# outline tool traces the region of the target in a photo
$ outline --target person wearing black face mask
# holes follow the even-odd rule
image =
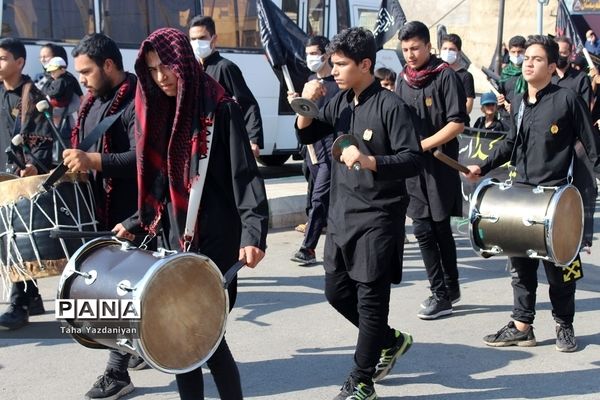
[[[568,88],[573,90],[579,95],[589,108],[592,100],[592,91],[590,79],[586,74],[571,67],[570,62],[573,46],[571,40],[566,37],[562,36],[555,39],[559,47],[559,55],[556,72],[552,78],[552,83],[562,87]]]

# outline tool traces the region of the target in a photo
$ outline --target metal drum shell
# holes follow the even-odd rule
[[[536,194],[533,186],[514,184],[507,189],[502,189],[502,185],[495,180],[487,179],[480,183],[473,193],[469,207],[470,227],[469,232],[473,248],[485,257],[500,254],[516,257],[535,257],[549,260],[559,265],[569,265],[576,257],[580,248],[583,231],[583,204],[578,190],[573,185],[565,185],[555,188],[548,188]],[[527,226],[524,222],[527,218],[537,222]],[[497,222],[487,217],[497,217]]]
[[[117,345],[117,337],[95,338],[82,334],[72,334],[75,340],[86,347],[95,348],[111,348],[140,356],[154,368],[167,373],[184,373],[196,369],[207,361],[217,348],[225,332],[229,303],[228,295],[223,286],[223,276],[211,260],[204,256],[192,253],[180,253],[162,257],[156,253],[135,248],[116,238],[101,238],[88,242],[70,260],[60,280],[57,295],[59,299],[140,299],[142,316],[140,320],[124,320],[119,322],[125,328],[137,328],[138,335],[130,340],[130,346]],[[74,273],[74,269],[85,273],[94,268],[98,274],[96,281],[86,286],[84,277]],[[120,296],[116,293],[117,284],[124,280],[131,282],[135,289]],[[103,321],[88,321],[66,320],[67,325],[79,328],[85,323],[94,326],[102,326]]]

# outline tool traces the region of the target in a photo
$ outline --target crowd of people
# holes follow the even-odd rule
[[[71,51],[78,80],[68,71],[65,48],[52,44],[42,46],[39,57],[45,72],[34,81],[22,73],[27,56],[23,43],[10,37],[0,40],[1,148],[8,148],[17,133],[25,139],[26,153],[0,152],[0,164],[19,177],[35,176],[62,163],[72,172],[89,173],[100,228],[139,244],[144,235],[160,238],[160,245],[174,250],[200,252],[212,259],[222,272],[239,259],[253,269],[265,255],[269,211],[264,185],[255,161],[263,144],[260,109],[238,66],[218,54],[216,21],[205,16],[191,19],[187,34],[172,28],[159,28],[142,42],[133,73],[125,70],[120,50],[110,37],[98,33],[85,36]],[[305,266],[317,262],[316,247],[322,232],[326,232],[323,260],[325,297],[332,307],[359,330],[352,365],[336,400],[376,400],[375,384],[385,378],[414,341],[410,334],[388,325],[391,286],[401,281],[407,216],[411,218],[431,291],[415,314],[424,321],[451,315],[462,294],[451,217],[462,216],[461,175],[433,155],[436,150],[455,160],[459,157],[458,135],[471,125],[469,117],[476,97],[474,81],[463,62],[461,37],[451,33],[442,38],[437,52],[433,51],[428,26],[416,20],[402,26],[397,36],[406,63],[402,71],[375,69],[376,45],[372,33],[362,28],[347,28],[330,40],[322,36],[313,36],[305,43],[306,63],[312,74],[300,93],[288,92],[288,101],[301,97],[317,104],[319,116],[298,115],[295,122],[309,183],[307,217],[301,245],[290,259]],[[482,93],[480,100],[482,116],[474,122],[472,129],[507,133],[486,159],[469,167],[463,178],[475,182],[499,166],[511,161],[510,178],[516,182],[552,188],[572,181],[581,192],[597,194],[594,172],[598,162],[596,145],[600,123],[600,74],[590,78],[575,61],[571,39],[536,35],[510,38],[507,59],[495,93]],[[534,328],[538,259],[525,256],[509,258],[514,303],[511,321],[483,339],[488,346],[535,346]],[[579,257],[568,267],[544,259],[556,329],[556,348],[563,353],[578,350],[574,327],[576,278],[564,270],[581,264]],[[89,399],[118,399],[135,389],[127,370],[144,367],[144,359],[112,349],[104,372],[85,396]],[[9,307],[0,317],[0,329],[20,329],[29,323],[29,317],[45,313],[35,281],[13,283]],[[242,382],[233,356],[224,337],[207,362],[222,400],[242,399]],[[192,202],[190,187],[199,172],[195,166],[210,155],[197,223],[189,237],[186,214]],[[175,375],[180,399],[203,399],[204,388],[201,368]],[[338,160],[331,155],[335,139],[341,135],[353,135],[354,143],[341,148]],[[33,105],[48,98],[53,118],[45,118]],[[237,281],[228,286],[230,309],[236,304]],[[600,46],[591,31],[585,47],[594,54]],[[97,143],[85,152],[77,145],[97,134]],[[592,232],[588,222],[583,245],[591,246]]]

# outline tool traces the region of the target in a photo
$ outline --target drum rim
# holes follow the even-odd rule
[[[196,369],[206,362],[214,353],[218,347],[226,331],[229,313],[229,300],[228,291],[224,288],[225,280],[223,275],[214,262],[208,257],[202,254],[187,252],[183,252],[161,258],[158,258],[146,272],[143,277],[136,285],[132,295],[132,299],[141,300],[139,293],[144,293],[144,288],[150,283],[151,278],[158,269],[163,267],[174,258],[185,257],[193,257],[200,258],[208,263],[220,277],[222,290],[224,291],[225,301],[225,305],[224,310],[225,316],[223,325],[219,334],[220,340],[218,340],[209,353],[201,360],[193,364],[189,367],[180,369],[171,369],[162,367],[149,357],[143,342],[139,337],[132,339],[132,344],[136,352],[152,367],[162,372],[173,374],[184,373],[189,372]],[[57,299],[64,299],[64,291],[66,282],[75,274],[77,264],[81,257],[94,248],[112,245],[130,246],[135,247],[129,242],[113,236],[111,237],[103,237],[94,239],[81,246],[73,255],[65,267],[61,276],[57,290]],[[74,340],[86,347],[90,346],[84,343],[77,333],[70,333]],[[67,320],[63,320],[62,323],[72,327]],[[111,348],[100,344],[101,348]],[[132,321],[129,326],[134,326]]]
[[[481,248],[476,242],[474,224],[475,220],[473,216],[475,205],[478,201],[481,193],[484,188],[495,185],[499,186],[501,185],[500,181],[495,178],[486,178],[480,182],[473,192],[469,204],[469,235],[472,247],[477,254],[481,255],[487,251]]]
[[[566,266],[571,264],[578,256],[583,237],[585,212],[582,197],[577,187],[571,184],[566,184],[556,188],[554,194],[553,194],[547,209],[546,216],[555,214],[558,203],[563,193],[571,188],[574,189],[578,196],[582,211],[581,216],[581,233],[578,241],[579,243],[572,259],[565,263],[560,263],[557,259],[554,250],[554,244],[552,234],[554,227],[554,221],[549,219],[548,226],[546,232],[547,249],[549,258],[558,266]]]
[[[229,300],[228,291],[223,287],[225,282],[223,275],[214,262],[208,257],[201,254],[189,252],[180,252],[157,260],[146,272],[143,277],[136,285],[132,295],[132,299],[141,301],[140,295],[151,281],[151,279],[159,269],[164,267],[173,260],[177,258],[190,257],[199,258],[207,262],[214,271],[217,272],[221,282],[221,286],[225,296],[224,318],[224,322],[219,335],[219,339],[205,357],[190,366],[186,368],[166,368],[156,363],[148,354],[148,352],[140,336],[141,332],[138,332],[137,337],[133,339],[134,346],[141,357],[154,368],[162,372],[173,374],[178,374],[193,371],[205,363],[214,353],[218,347],[226,331],[229,312]]]

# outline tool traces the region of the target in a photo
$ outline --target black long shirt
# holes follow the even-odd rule
[[[246,126],[246,130],[249,138],[252,143],[258,144],[261,149],[264,145],[264,138],[262,120],[258,103],[248,87],[240,69],[236,64],[229,60],[220,56],[219,52],[215,51],[203,61],[203,66],[206,73],[221,84],[225,89],[228,95],[232,97],[239,103]]]
[[[105,206],[107,178],[112,180],[112,191],[110,195],[109,206],[107,212],[107,225],[103,229],[111,229],[117,224],[131,216],[137,209],[137,171],[135,145],[135,116],[133,96],[121,106],[125,108],[118,120],[114,122],[101,139],[88,151],[101,153],[102,171],[91,174],[90,178],[93,186],[98,209],[104,210]],[[95,127],[104,119],[115,98],[121,84],[114,88],[103,97],[97,97],[91,107],[87,116],[82,124],[83,137],[88,136]],[[104,144],[105,140],[110,140],[110,152],[104,152]]]
[[[590,79],[587,74],[582,71],[579,71],[569,66],[564,75],[561,79],[557,74],[553,75],[551,82],[556,85],[573,90],[579,95],[580,95],[588,107],[589,108],[593,96]]]
[[[341,91],[325,105],[320,114],[307,128],[297,130],[300,140],[305,144],[314,142],[333,130],[337,134],[352,134],[358,141],[359,150],[364,154],[375,156],[377,172],[366,169],[355,171],[336,161],[332,163],[332,176],[325,259],[325,268],[329,273],[341,269],[347,271],[352,279],[363,282],[370,282],[388,272],[397,277],[402,265],[405,209],[407,201],[404,179],[416,175],[421,170],[423,156],[410,111],[406,104],[393,93],[381,87],[375,79],[358,97],[358,104],[354,104],[355,96],[352,90]],[[326,249],[333,243],[342,251],[341,259]]]
[[[455,72],[450,68],[446,68],[435,76],[424,88],[414,88],[410,86],[403,80],[399,80],[395,91],[408,105],[419,120],[419,128],[418,132],[421,140],[431,136],[437,132],[450,122],[464,123],[466,119],[466,97],[462,86]],[[461,202],[460,180],[458,172],[433,157],[432,152],[425,152],[424,168],[419,176],[406,179],[407,190],[411,197],[407,215],[412,218],[431,218],[435,221],[441,221],[451,216],[458,216],[462,215]],[[458,159],[458,139],[454,138],[438,148],[444,153],[454,159]]]
[[[24,142],[33,157],[25,153],[25,159],[26,163],[37,164],[36,160],[47,168],[50,167],[52,159],[52,133],[50,125],[43,115],[36,110],[35,104],[44,98],[40,91],[32,84],[31,90],[29,94],[30,102],[28,114],[25,118],[25,124],[21,127],[21,101],[23,86],[26,82],[32,82],[28,76],[23,75],[21,81],[14,90],[7,90],[1,82],[0,85],[0,168],[13,172],[14,168],[7,165],[8,160],[5,150],[10,144],[12,137],[19,133],[23,134]],[[18,118],[18,126],[15,125]],[[22,128],[17,132],[18,127]]]
[[[564,184],[573,158],[576,139],[580,139],[592,165],[596,165],[597,153],[593,128],[585,105],[575,92],[550,83],[536,94],[537,102],[529,104],[527,92],[512,105],[512,126],[507,136],[495,149],[481,166],[482,175],[510,160],[513,147],[517,142],[516,157],[516,167],[517,175],[514,181],[538,185],[554,186]],[[525,101],[525,105],[520,133],[517,141],[516,122],[521,101]]]
[[[211,136],[211,149],[205,184],[202,196],[198,220],[199,252],[209,257],[219,268],[224,273],[237,261],[240,247],[253,246],[265,251],[269,214],[267,197],[263,181],[245,135],[244,122],[241,117],[239,106],[231,101],[220,105],[216,113],[213,132]],[[167,220],[168,226],[164,226],[170,233],[170,246],[178,250],[178,240],[185,228],[176,226],[176,222],[169,204]]]
[[[474,80],[473,75],[464,68],[455,71],[463,87],[464,92],[466,98],[475,98],[476,96],[474,85]],[[465,126],[470,126],[470,119],[468,113],[465,122]]]

